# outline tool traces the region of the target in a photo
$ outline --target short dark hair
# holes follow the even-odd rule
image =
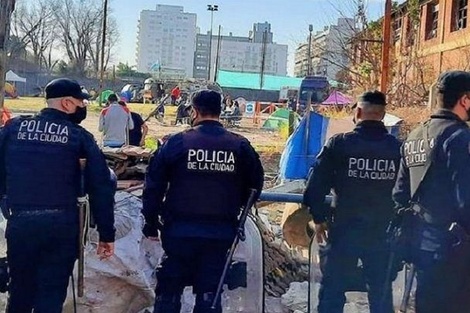
[[[120,104],[122,106],[126,106],[126,102],[121,100],[117,102],[119,103],[117,104]]]
[[[438,107],[446,109],[453,109],[456,105],[459,99],[465,95],[470,94],[470,73],[465,71],[449,71],[441,73],[439,76],[435,87],[437,92],[437,103]]]
[[[108,97],[108,101],[111,102],[117,102],[118,100],[118,98],[116,94],[114,92],[112,95],[111,93]]]
[[[437,93],[437,97],[436,102],[438,107],[444,109],[453,110],[456,105],[459,99],[466,94],[469,94],[470,92],[463,92],[453,91],[449,90],[451,91],[442,91]]]
[[[213,117],[217,116],[218,117],[221,113],[221,101],[222,99],[220,93],[216,92],[217,91],[202,89],[204,90],[199,90],[195,92],[191,95],[191,102],[192,106],[196,108],[199,113],[203,116],[209,116]]]

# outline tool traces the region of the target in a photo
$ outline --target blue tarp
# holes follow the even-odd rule
[[[304,116],[299,125],[287,141],[286,146],[282,154],[280,162],[280,173],[281,179],[288,179],[292,180],[299,179],[306,179],[310,168],[314,164],[317,155],[321,149],[325,141],[329,120],[329,119],[316,113],[312,112],[310,116],[309,126],[309,137],[308,144],[306,139],[307,121],[306,115]]]

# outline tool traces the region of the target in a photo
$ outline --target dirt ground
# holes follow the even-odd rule
[[[278,171],[281,152],[284,148],[286,140],[281,137],[278,132],[260,129],[259,125],[254,125],[251,119],[245,119],[239,127],[228,128],[229,130],[248,138],[260,155],[265,171],[269,177],[274,177]],[[155,138],[161,138],[166,135],[182,131],[189,126],[177,126],[171,125],[174,117],[171,115],[164,119],[163,123],[158,122],[155,118],[151,118],[147,123],[149,130],[148,137]],[[90,112],[85,120],[80,124],[94,135],[99,144],[102,139],[102,134],[98,131],[99,113]]]

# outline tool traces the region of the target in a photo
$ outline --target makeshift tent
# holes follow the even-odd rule
[[[23,78],[18,75],[11,70],[9,70],[6,74],[5,79],[6,81],[13,82],[21,82],[26,83],[26,78]]]
[[[338,91],[333,91],[330,95],[326,100],[321,103],[324,105],[347,105],[353,103],[353,100]]]
[[[288,125],[289,121],[289,115],[290,111],[287,109],[283,108],[279,108],[269,116],[267,120],[264,123],[262,127],[264,129],[273,129],[278,130],[283,125]],[[294,123],[294,127],[298,126],[299,120],[299,115],[295,113]]]
[[[354,124],[350,117],[342,119],[331,119],[311,111],[310,115],[305,115],[297,128],[287,141],[286,146],[282,154],[280,162],[280,175],[281,179],[286,180],[306,179],[310,168],[314,164],[317,155],[325,143],[325,141],[335,134],[346,132],[353,130]],[[383,121],[391,134],[397,137],[399,132],[399,126],[402,120],[388,113]]]

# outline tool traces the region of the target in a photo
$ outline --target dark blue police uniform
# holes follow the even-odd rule
[[[386,278],[389,250],[386,241],[386,231],[388,223],[393,215],[393,202],[391,198],[391,192],[395,182],[399,164],[400,152],[400,142],[388,132],[381,121],[363,121],[358,123],[354,131],[333,136],[325,145],[312,169],[304,196],[304,203],[310,208],[315,224],[328,222],[328,241],[326,246],[321,249],[320,257],[322,276],[318,309],[318,313],[342,313],[345,302],[345,291],[357,289],[361,279],[367,286],[371,313],[393,313],[391,282],[386,283]],[[329,194],[333,189],[333,201],[332,208],[324,204],[325,196]],[[359,258],[362,263],[362,272],[357,275]]]
[[[89,195],[90,203],[100,236],[100,241],[114,242],[114,228],[113,205],[115,189],[104,159],[91,134],[70,120],[70,115],[52,108],[45,108],[35,117],[20,117],[10,120],[0,132],[0,181],[1,191],[7,198],[6,206],[1,209],[10,213],[5,234],[7,241],[7,254],[11,279],[9,291],[8,313],[61,313],[68,284],[78,253],[78,216],[77,201],[81,179],[79,159],[87,159],[87,165],[84,171],[86,191]]]
[[[246,203],[249,188],[254,188],[260,191],[263,185],[263,171],[258,155],[245,138],[225,130],[219,122],[206,119],[193,128],[170,137],[157,152],[151,161],[147,173],[143,199],[143,212],[146,222],[144,234],[148,236],[157,236],[159,217],[163,222],[161,237],[166,256],[157,274],[158,282],[156,293],[155,313],[163,312],[167,313],[180,312],[180,297],[185,286],[192,285],[196,298],[195,313],[222,312],[220,304],[216,310],[210,310],[211,305],[224,264],[226,254],[234,238],[240,208]]]
[[[411,259],[417,269],[416,312],[421,313],[447,312],[452,313],[461,313],[468,312],[470,305],[470,242],[463,242],[458,246],[453,246],[457,240],[449,231],[449,226],[456,221],[466,232],[470,232],[470,131],[467,124],[451,111],[442,109],[431,116],[430,120],[410,133],[402,148],[402,158],[397,181],[393,193],[393,197],[399,208],[409,208],[412,192],[418,188],[417,194],[413,201],[418,204],[411,206],[417,213],[418,218],[414,226],[413,249]],[[422,183],[418,189],[424,174],[425,165],[429,158],[434,158]],[[428,145],[423,142],[427,135]]]

